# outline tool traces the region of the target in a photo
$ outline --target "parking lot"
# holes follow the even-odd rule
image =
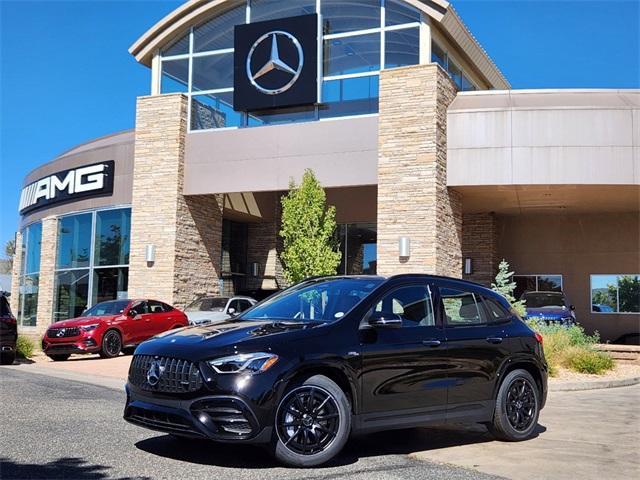
[[[174,440],[169,436],[140,429],[124,422],[121,417],[124,400],[121,379],[106,373],[90,377],[80,372],[81,366],[93,361],[104,372],[125,371],[129,356],[113,360],[86,359],[62,364],[25,364],[2,368],[0,398],[2,403],[1,420],[3,427],[2,478],[156,479],[165,478],[318,478],[487,479],[491,478],[532,479],[628,479],[640,476],[640,452],[637,441],[640,434],[640,417],[636,411],[640,396],[640,386],[578,392],[552,392],[547,407],[542,412],[537,438],[523,443],[497,443],[483,428],[419,429],[381,433],[353,439],[334,463],[324,468],[305,470],[286,469],[279,466],[261,448]]]

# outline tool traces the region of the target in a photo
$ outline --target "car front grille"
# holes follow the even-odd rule
[[[76,327],[70,327],[66,328],[50,328],[47,332],[47,337],[52,338],[60,338],[75,337],[80,335],[80,328]]]
[[[204,383],[197,365],[189,361],[175,358],[146,355],[134,355],[129,372],[129,383],[147,391],[170,393],[186,393],[198,391]]]
[[[189,436],[196,436],[203,437],[202,433],[198,432],[189,421],[179,415],[133,407],[129,407],[125,414],[125,418],[132,422],[146,427],[151,429],[180,434],[185,434]]]

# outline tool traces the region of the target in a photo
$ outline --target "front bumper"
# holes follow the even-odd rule
[[[72,338],[56,339],[52,339],[45,336],[42,340],[42,350],[46,355],[57,354],[85,354],[96,353],[100,351],[100,347],[98,343],[94,338],[86,336],[80,336]]]
[[[229,395],[212,395],[189,399],[165,398],[148,395],[126,385],[127,401],[123,416],[126,421],[139,426],[153,430],[176,435],[195,438],[203,438],[222,442],[267,443],[272,439],[272,426],[261,426],[252,407],[241,398]]]

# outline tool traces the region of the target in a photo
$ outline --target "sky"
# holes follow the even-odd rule
[[[150,93],[150,70],[136,63],[127,48],[151,26],[183,2],[158,0],[60,1],[0,0],[0,247],[13,237],[19,221],[18,202],[23,179],[28,172],[73,146],[99,136],[135,127],[135,97]],[[526,1],[520,0],[451,0],[460,16],[515,89],[532,88],[640,88],[640,0],[569,1],[547,0]]]

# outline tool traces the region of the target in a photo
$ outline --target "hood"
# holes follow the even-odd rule
[[[49,326],[49,328],[63,328],[76,327],[93,324],[99,323],[102,321],[110,321],[116,318],[121,315],[109,315],[107,316],[99,316],[83,317],[79,317],[72,319],[59,321],[54,323]]]
[[[190,321],[201,322],[207,320],[215,321],[220,320],[224,320],[230,318],[230,316],[223,312],[218,312],[196,311],[189,312],[185,312],[185,313]]]
[[[187,327],[163,333],[141,344],[136,350],[136,354],[169,356],[198,361],[223,355],[237,353],[247,353],[252,350],[269,350],[279,342],[285,341],[289,342],[295,340],[299,336],[310,336],[309,330],[320,330],[318,334],[322,333],[322,327],[327,323],[319,322],[255,321],[232,320],[221,324]]]
[[[554,317],[561,318],[571,316],[571,312],[568,308],[559,306],[550,306],[546,307],[536,308],[532,308],[526,307],[527,317]]]

